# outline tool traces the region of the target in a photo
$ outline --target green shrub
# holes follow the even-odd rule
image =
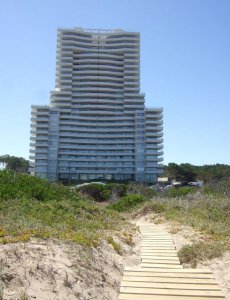
[[[123,197],[119,199],[119,200],[108,206],[108,208],[118,211],[118,212],[127,211],[127,210],[135,208],[136,206],[146,201],[146,199],[141,195],[129,195],[124,197]]]
[[[160,213],[165,212],[166,208],[164,204],[159,201],[149,201],[143,208],[143,213],[145,210],[147,214],[147,212],[151,212]]]
[[[91,184],[85,185],[80,187],[78,190],[79,191],[84,194],[85,194],[90,197],[94,200],[98,202],[104,201],[108,199],[110,196],[110,191],[107,190],[104,185],[101,185],[94,183]]]
[[[111,183],[105,185],[95,184],[97,183],[94,183],[86,185],[79,187],[79,189],[78,190],[83,193],[92,198],[97,202],[110,200],[112,196],[116,195],[115,196],[116,199],[122,197],[126,195],[126,186],[125,184]]]
[[[230,178],[226,179],[224,179],[217,182],[210,183],[209,185],[205,186],[203,190],[206,195],[213,196],[221,195],[222,196],[230,196]]]
[[[178,253],[179,258],[181,263],[191,264],[192,267],[196,267],[197,263],[200,261],[205,260],[209,260],[213,258],[221,256],[223,252],[225,247],[224,247],[220,244],[216,242],[197,242],[197,243],[190,245],[185,245]]]
[[[129,194],[134,195],[132,194],[142,195],[146,198],[149,199],[153,197],[157,194],[154,190],[150,188],[146,185],[142,183],[129,183],[127,187],[127,194]]]
[[[197,189],[193,187],[178,187],[176,188],[171,188],[167,190],[164,194],[166,197],[176,198],[179,197],[183,197],[189,194],[193,193],[197,191]]]
[[[109,191],[110,189],[110,197],[112,193],[115,193],[118,198],[126,196],[126,185],[124,184],[114,183],[110,183],[106,185],[106,187]]]

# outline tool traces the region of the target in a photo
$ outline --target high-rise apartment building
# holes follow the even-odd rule
[[[139,33],[120,30],[109,31],[105,30],[84,30],[80,28],[60,29],[58,31],[55,89],[51,92],[50,106],[32,106],[30,157],[32,167],[31,172],[37,176],[51,180],[84,181],[97,179],[112,180],[134,180],[140,182],[155,182],[158,174],[162,173],[162,128],[162,108],[145,108],[144,94],[140,93],[140,38]]]

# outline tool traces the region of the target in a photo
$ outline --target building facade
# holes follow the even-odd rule
[[[120,30],[109,31],[105,30],[84,30],[80,28],[72,29],[59,29],[57,40],[56,77],[55,88],[51,93],[49,106],[32,106],[31,121],[31,140],[30,149],[31,173],[42,178],[47,178],[52,181],[89,181],[97,179],[104,180],[131,180],[139,182],[154,182],[163,171],[162,160],[163,112],[162,108],[145,108],[145,96],[140,91],[140,38],[139,33]]]

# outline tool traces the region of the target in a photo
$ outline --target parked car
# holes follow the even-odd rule
[[[188,185],[191,186],[199,187],[203,187],[203,181],[196,181],[194,182],[189,182]]]
[[[88,183],[84,183],[76,185],[70,188],[74,190],[75,189],[77,189],[87,185],[93,184],[102,185],[106,185],[106,183],[102,182],[86,182]]]

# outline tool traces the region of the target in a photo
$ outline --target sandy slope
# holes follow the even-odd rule
[[[63,300],[81,299],[82,300],[96,299],[101,300],[116,300],[123,271],[124,260],[126,265],[130,265],[137,264],[139,259],[139,253],[135,253],[135,247],[122,243],[117,239],[116,241],[121,244],[123,251],[123,256],[116,253],[111,245],[103,241],[98,249],[80,246],[73,243],[65,243],[53,240],[39,241],[35,239],[27,243],[0,245],[0,278],[4,285],[4,300],[22,300],[20,299],[54,300],[58,299]],[[140,244],[135,240],[139,237],[133,236],[135,244]]]

